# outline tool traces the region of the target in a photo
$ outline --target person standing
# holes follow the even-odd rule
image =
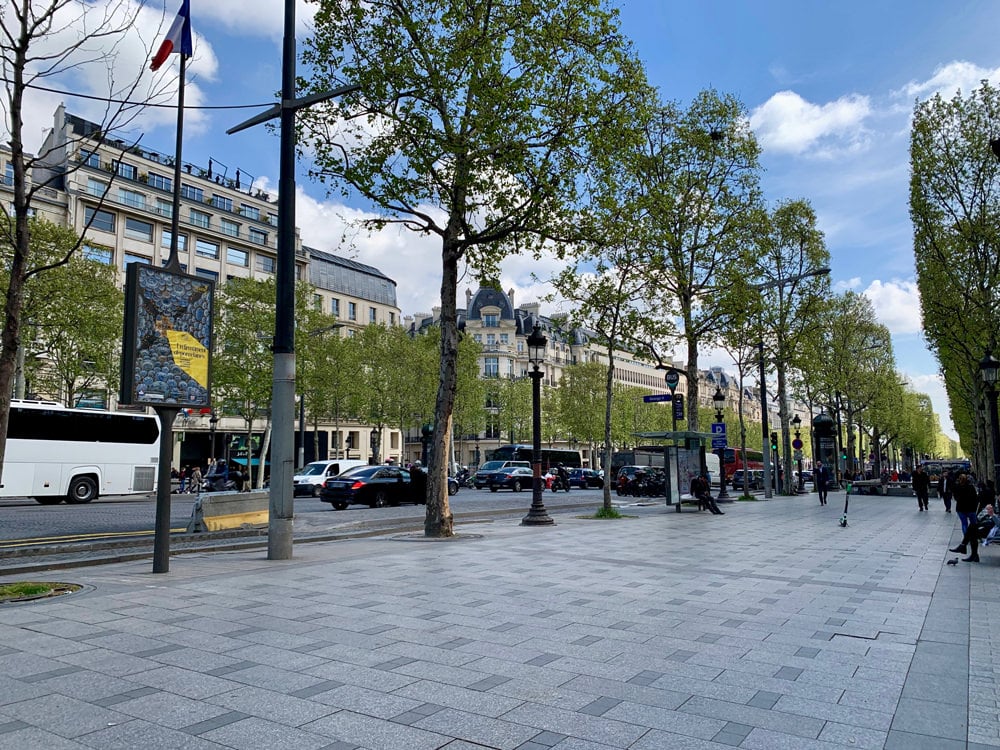
[[[200,493],[202,488],[202,483],[203,479],[201,470],[199,466],[195,465],[192,470],[189,485],[189,493]]]
[[[921,512],[928,510],[930,479],[924,470],[922,466],[917,466],[914,472],[911,480],[911,484],[918,501],[918,510]]]
[[[961,520],[963,535],[964,536],[970,524],[975,525],[977,521],[977,514],[979,498],[975,485],[969,479],[968,474],[960,473],[954,486],[953,493],[956,513]]]
[[[816,490],[819,495],[820,506],[825,506],[827,503],[827,498],[830,480],[830,475],[829,470],[821,461],[817,461],[815,467],[815,477],[814,481]]]
[[[947,513],[951,512],[952,482],[948,471],[943,470],[938,480],[936,489],[939,496],[943,501]]]

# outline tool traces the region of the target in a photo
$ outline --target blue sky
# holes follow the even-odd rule
[[[898,365],[918,390],[930,393],[946,430],[954,436],[936,363],[923,344],[914,278],[908,205],[908,127],[914,101],[939,91],[949,96],[960,88],[966,92],[984,78],[1000,82],[1000,46],[996,41],[1000,3],[980,1],[949,4],[924,0],[903,4],[881,0],[712,2],[630,1],[622,4],[622,24],[663,98],[685,103],[707,86],[736,95],[751,113],[751,123],[762,145],[763,182],[768,202],[804,198],[814,205],[832,257],[832,281],[836,288],[865,292],[892,333]],[[270,103],[280,84],[282,4],[276,0],[191,0],[196,56],[189,65],[188,106]],[[364,215],[364,206],[348,206],[300,176],[296,218],[305,243],[377,266],[397,280],[402,313],[428,312],[437,302],[439,255],[435,241],[393,231],[371,238],[350,230],[350,221]],[[257,178],[256,187],[275,188],[278,176],[277,139],[262,128],[228,137],[225,130],[260,110],[191,110],[186,117],[185,160],[206,166],[209,158]],[[120,79],[148,67],[148,53],[175,15],[180,0],[170,0],[166,6],[141,8],[130,45],[123,45],[113,63]],[[511,258],[503,267],[502,285],[516,290],[518,303],[533,301],[550,290],[534,278],[557,268],[554,259]],[[67,96],[37,93],[29,101],[26,133],[42,135],[59,100],[73,113],[100,119],[93,103]],[[169,108],[144,112],[130,127],[144,145],[165,152],[173,151],[174,113]],[[106,95],[102,70],[77,70],[65,89]],[[314,8],[299,2],[300,47]],[[148,82],[168,83],[175,58],[158,74],[143,73]],[[727,365],[722,354],[710,353],[702,363]],[[95,6],[115,0],[90,0]]]

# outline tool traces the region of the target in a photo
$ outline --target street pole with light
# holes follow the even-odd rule
[[[793,448],[796,453],[798,469],[798,485],[797,490],[800,494],[804,492],[803,465],[802,449],[803,445],[800,432],[801,424],[801,418],[796,413],[791,421],[795,432],[795,439],[793,442]]]
[[[543,482],[541,472],[541,432],[540,387],[543,374],[539,366],[543,363],[547,340],[536,323],[527,339],[529,363],[532,367],[528,374],[532,380],[532,435],[533,441],[532,464],[533,479],[531,508],[528,513],[522,520],[521,524],[529,526],[554,525],[554,520],[547,514],[543,501]]]
[[[215,411],[213,410],[209,419],[210,429],[210,463],[214,463],[216,454],[216,439],[215,441],[217,425],[219,418]]]
[[[992,355],[992,347],[986,349],[984,358],[979,362],[979,367],[983,381],[985,385],[989,404],[989,417],[990,421],[993,465],[993,473],[994,487],[1000,487],[1000,424],[998,424],[998,395],[996,386],[1000,369],[1000,362]]]
[[[718,438],[722,444],[717,449],[720,471],[720,490],[718,496],[720,500],[729,498],[727,490],[727,480],[725,467],[726,434],[724,427],[714,432],[716,437],[712,439],[714,443]],[[722,392],[718,385],[712,399],[716,409],[716,424],[725,425],[723,411],[725,401],[725,396]]]

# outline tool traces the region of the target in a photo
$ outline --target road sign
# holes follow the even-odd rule
[[[683,399],[677,399],[673,401],[673,418],[678,421],[684,420],[684,403]]]
[[[679,384],[679,379],[680,375],[678,371],[674,370],[668,370],[665,376],[665,381],[668,388],[673,392]]]
[[[654,394],[643,396],[643,401],[646,403],[667,402],[672,400],[671,394]]]
[[[725,434],[720,435],[722,436],[713,437],[711,441],[711,447],[714,449],[723,449],[727,447],[727,440]]]
[[[717,435],[725,437],[727,433],[726,424],[717,422],[711,424],[711,432],[713,435]]]
[[[803,459],[803,454],[801,450],[795,450],[793,456],[793,460],[798,461],[804,460]]]
[[[792,448],[798,451],[802,449],[804,443],[799,439],[797,438],[792,441]]]

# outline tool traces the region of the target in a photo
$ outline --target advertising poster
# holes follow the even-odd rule
[[[123,404],[211,407],[211,350],[213,317],[214,281],[145,264],[133,263],[126,268],[126,302],[121,377],[120,400]]]

